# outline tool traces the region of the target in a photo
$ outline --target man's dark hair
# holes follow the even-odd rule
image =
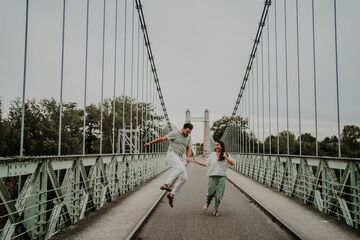
[[[190,123],[185,123],[183,127],[183,129],[187,129],[187,128],[191,130],[193,129],[193,125]]]

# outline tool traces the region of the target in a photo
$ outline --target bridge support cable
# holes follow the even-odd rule
[[[255,108],[254,87],[255,83],[254,85],[255,80],[254,75],[254,71],[252,68],[251,75],[252,80],[251,85],[251,92],[252,100],[251,98],[252,108],[252,138],[251,136],[252,142],[252,153],[255,153]]]
[[[136,4],[136,7],[138,11],[139,17],[140,22],[143,33],[145,43],[151,67],[151,69],[156,86],[157,91],[162,107],[163,113],[168,125],[168,127],[171,131],[172,127],[169,120],[169,119],[164,100],[162,92],[160,85],[156,67],[151,47],[148,33],[143,11],[143,7],[141,1],[139,0],[135,0]]]
[[[338,156],[341,157],[341,143],[340,124],[340,116],[339,89],[339,80],[338,61],[338,46],[337,27],[337,7],[336,0],[333,0],[334,6],[334,35],[335,42],[334,40],[335,53],[335,57],[336,77],[336,92],[337,112],[337,118],[338,138]]]
[[[285,75],[286,95],[286,123],[287,149],[287,153],[289,156],[290,152],[290,148],[289,123],[289,103],[288,84],[288,50],[287,31],[287,11],[286,0],[284,0],[284,37],[285,45],[284,43],[285,53]]]
[[[86,146],[85,148],[86,142],[86,120],[87,112],[86,108],[87,100],[87,95],[88,75],[88,60],[89,40],[89,0],[87,0],[86,3],[86,23],[85,42],[85,64],[84,73],[84,85],[83,112],[84,110],[83,117],[83,130],[82,149],[82,154],[85,155],[86,151]],[[116,71],[114,74],[114,79],[116,79]],[[115,47],[115,53],[116,51],[116,45]],[[115,63],[116,61],[116,56],[115,58]],[[116,6],[116,10],[117,12],[117,8]],[[114,102],[114,106],[115,108],[115,104]]]
[[[243,101],[241,103],[242,113],[240,110],[240,116],[244,116],[242,117],[244,118],[246,122],[247,121],[246,116],[246,98],[245,96],[247,88],[246,90],[245,88],[243,95]],[[247,145],[246,147],[247,140],[247,136],[246,138],[247,133],[246,132],[247,130],[244,125],[242,128],[243,129],[242,134],[243,132],[243,147],[244,153],[247,153]],[[233,134],[232,128],[230,128],[230,133]]]
[[[249,86],[247,90],[248,100],[248,107],[247,105],[248,109],[248,153],[251,153],[251,134],[252,136],[251,129],[251,122],[252,118],[251,113],[251,85],[249,82]],[[251,77],[250,75],[249,77]]]
[[[248,141],[249,137],[248,130],[249,119],[248,112],[248,88],[246,88],[244,92],[244,103],[243,101],[244,107],[244,112],[243,116],[244,116],[247,122],[247,126],[245,127],[244,128],[244,142],[245,152],[248,153],[249,153]]]
[[[256,90],[257,88],[256,92],[257,98],[256,104],[257,114],[257,148],[257,152],[259,155],[260,149],[260,132],[259,109],[259,95],[260,97],[259,90],[259,69],[258,65],[259,61],[258,51],[256,54]]]
[[[263,145],[262,143],[263,154],[265,154],[265,102],[264,87],[265,89],[264,82],[264,50],[263,38],[261,38],[261,76],[261,85],[262,103],[262,137]]]
[[[297,61],[297,75],[298,101],[298,119],[299,139],[299,155],[302,155],[302,138],[301,119],[301,94],[300,75],[300,67],[299,40],[299,13],[298,0],[296,0],[296,35]]]
[[[141,125],[140,138],[140,142],[141,144],[144,140],[145,134],[145,125],[144,116],[145,118],[144,111],[145,110],[144,101],[145,101],[144,96],[145,77],[145,63],[146,59],[145,54],[145,41],[142,41],[142,60],[141,79],[141,103],[142,101],[141,108]],[[140,147],[140,153],[144,152],[143,151],[143,147],[141,145]]]
[[[271,155],[272,151],[272,140],[271,134],[272,136],[271,127],[271,84],[270,65],[270,20],[269,22],[270,16],[268,16],[267,19],[267,61],[268,79],[268,115],[269,133],[269,152]]]
[[[154,96],[155,91],[153,75],[152,76],[150,72],[150,76],[149,76],[151,81],[150,82],[150,89],[149,93],[151,105],[151,111],[155,111],[155,107]],[[154,122],[154,117],[153,113],[150,117],[150,120],[153,124]],[[157,145],[153,144],[150,146],[152,147],[152,151],[155,151],[156,146]],[[152,141],[156,138],[155,137],[152,133],[151,137],[151,141]],[[155,125],[152,126],[155,128]]]
[[[313,66],[313,73],[314,93],[314,114],[315,134],[315,139],[316,143],[315,150],[316,151],[315,155],[317,156],[319,155],[318,146],[318,122],[317,95],[317,87],[316,60],[316,54],[315,35],[315,15],[314,0],[312,0],[312,10],[311,8],[312,16],[312,46]]]
[[[148,75],[149,83],[149,87],[148,91],[149,91],[148,95],[149,99],[149,111],[152,112],[153,108],[153,93],[154,89],[153,87],[154,83],[153,81],[153,77],[151,73],[152,69],[150,67],[149,69]],[[153,118],[152,114],[149,114],[149,123],[153,123]],[[150,135],[149,136],[149,141],[151,141],[155,138],[154,137],[151,133],[151,131],[149,131]],[[151,151],[154,151],[155,146],[154,144],[150,146]],[[149,129],[151,130],[152,125],[149,125]],[[151,65],[151,62],[148,63]]]
[[[62,119],[63,99],[63,89],[64,69],[64,62],[65,34],[66,6],[66,0],[63,0],[63,4],[62,23],[62,37],[61,56],[61,68],[60,85],[59,114],[59,118],[58,137],[58,155],[61,155],[61,150],[62,130]]]
[[[116,131],[116,100],[117,72],[117,35],[118,25],[117,27],[118,19],[118,0],[115,0],[115,9],[114,38],[114,62],[113,71],[114,69],[113,78],[113,97],[112,116],[113,114],[112,123],[112,153],[115,154]]]
[[[274,0],[274,18],[275,42],[275,67],[276,93],[276,122],[277,142],[277,154],[281,153],[280,152],[279,133],[279,87],[278,80],[279,76],[278,71],[278,48],[277,29],[277,0]]]
[[[134,38],[135,22],[134,24],[135,16],[135,5],[134,1],[130,1],[132,2],[131,11],[131,46],[130,69],[130,117],[129,128],[130,132],[129,135],[131,144],[133,144],[133,98],[134,78]],[[133,153],[133,148],[130,148],[130,153]]]
[[[137,55],[136,80],[136,101],[137,103],[140,101],[139,97],[139,93],[140,73],[140,24],[138,20],[137,23]],[[140,140],[140,136],[139,119],[140,115],[139,110],[139,104],[137,104],[135,105],[136,109],[136,128],[135,145],[137,146],[138,152],[140,152],[142,148]]]
[[[239,132],[239,138],[240,152],[242,153],[244,152],[243,143],[242,138],[243,140],[243,128],[242,130],[241,125],[240,123]],[[228,127],[227,127],[222,138],[226,139]],[[238,115],[242,116],[242,103],[240,104],[240,108],[239,110],[240,114]]]
[[[263,10],[260,21],[257,31],[253,46],[251,52],[250,57],[243,80],[240,91],[236,101],[235,106],[233,110],[232,114],[233,118],[236,114],[240,100],[245,89],[246,83],[248,79],[250,71],[252,67],[255,56],[262,33],[266,20],[268,14],[269,8],[271,4],[271,0],[265,0],[265,4]]]
[[[24,141],[25,111],[26,92],[27,72],[28,51],[28,32],[29,12],[29,0],[26,0],[25,11],[25,20],[24,49],[24,55],[23,72],[23,76],[22,97],[22,103],[21,120],[20,141],[20,148],[19,155],[23,157],[24,149]]]
[[[148,104],[149,100],[149,88],[150,84],[149,74],[150,76],[149,67],[149,59],[147,59],[148,61],[146,63],[146,81],[145,96],[145,100]],[[149,106],[148,105],[145,109],[145,128],[146,128],[144,132],[145,136],[145,142],[149,142],[150,141],[149,137],[149,133],[148,129],[149,125],[148,123],[149,121],[148,116],[149,118],[149,113],[148,108],[149,110]]]
[[[127,4],[127,0],[124,0],[124,26],[123,53],[123,90],[122,99],[123,97],[122,106],[122,126],[123,132],[121,136],[121,152],[125,154],[125,143],[126,139],[125,132],[126,127],[125,122],[125,108],[127,100],[126,99],[126,74],[127,50],[127,8],[128,8]]]
[[[104,82],[105,62],[105,42],[106,38],[105,34],[106,30],[106,0],[104,0],[103,3],[103,11],[102,30],[102,53],[101,60],[102,64],[101,71],[101,93],[100,112],[100,142],[99,153],[102,154],[103,150],[103,125],[104,109],[103,104],[104,106]]]

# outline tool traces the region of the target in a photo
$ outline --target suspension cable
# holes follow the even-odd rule
[[[26,4],[25,9],[26,7],[25,26],[25,32],[24,51],[24,56],[23,75],[23,81],[22,100],[22,105],[21,124],[20,144],[20,157],[22,157],[24,151],[23,147],[24,141],[24,135],[25,115],[25,107],[26,89],[27,69],[27,57],[28,37],[28,26],[29,0],[26,0]]]
[[[130,145],[134,144],[133,143],[133,102],[134,104],[133,97],[133,88],[134,82],[133,84],[134,78],[134,32],[135,28],[134,24],[135,16],[135,2],[133,1],[132,9],[132,13],[131,30],[131,59],[130,86]],[[132,149],[133,149],[131,145],[130,149],[130,153],[133,153]]]
[[[314,103],[315,107],[314,111],[315,117],[315,128],[316,152],[316,156],[318,156],[318,125],[317,106],[317,87],[316,68],[316,55],[315,36],[315,21],[314,4],[314,0],[312,0],[312,35],[313,53],[313,64],[314,68],[313,71],[314,89]]]
[[[117,76],[116,74],[117,56],[117,30],[118,12],[118,0],[116,0],[115,3],[115,22],[114,45],[114,70],[113,95],[113,114],[112,133],[112,152],[114,155],[115,151],[115,132],[116,124],[115,126],[116,114],[116,80]]]
[[[299,123],[298,121],[299,127],[299,155],[302,155],[302,140],[301,117],[301,94],[300,75],[300,65],[299,46],[299,23],[298,4],[298,0],[296,0],[296,23],[297,41],[297,67],[298,93],[298,113]]]
[[[103,107],[104,99],[104,78],[105,58],[105,44],[106,18],[106,0],[104,0],[103,3],[103,29],[102,50],[102,65],[101,84],[101,92],[100,117],[100,154],[102,154],[103,132],[103,113],[104,105]]]
[[[86,143],[86,119],[87,111],[86,113],[87,94],[87,84],[88,64],[88,44],[89,16],[89,0],[87,0],[86,11],[86,34],[85,53],[85,61],[84,80],[84,106],[83,125],[83,145],[82,154],[85,155],[86,151],[85,145]]]
[[[169,119],[164,100],[161,89],[157,72],[151,47],[148,33],[147,28],[145,21],[144,14],[142,9],[143,7],[140,0],[135,0],[136,2],[136,7],[138,11],[139,17],[139,18],[143,32],[144,39],[147,50],[148,55],[151,66],[151,68],[156,86],[157,91],[160,99],[164,115],[166,119],[168,126],[171,131],[172,128]]]
[[[140,72],[140,28],[139,23],[138,21],[137,28],[137,76],[136,87],[137,85],[136,92],[136,139],[135,137],[136,141],[135,142],[138,150],[140,151],[141,147],[139,139],[140,138],[139,133],[140,133],[139,130],[139,90]]]
[[[287,153],[289,156],[290,152],[289,131],[289,113],[288,94],[288,57],[287,38],[287,21],[286,0],[284,0],[284,23],[285,35],[284,33],[285,41],[285,62],[286,86],[286,117],[287,135]]]
[[[277,134],[277,154],[279,154],[280,145],[279,144],[279,106],[278,81],[278,54],[277,35],[277,3],[276,5],[277,0],[274,1],[274,5],[275,11],[274,9],[275,16],[275,20],[274,18],[275,24],[274,23],[275,31],[275,63],[276,81],[276,108]]]
[[[126,66],[127,40],[126,36],[127,30],[127,0],[124,0],[124,43],[123,47],[124,51],[123,66],[123,91],[122,102],[123,100],[122,109],[122,153],[125,153],[125,128],[126,130],[125,121],[125,115],[126,99],[126,95],[125,97],[126,91]]]
[[[265,154],[265,110],[264,93],[264,65],[263,42],[263,38],[261,38],[261,63],[262,67],[261,72],[262,78],[261,76],[262,86],[262,123],[263,131],[262,129],[263,137],[262,135],[263,143],[263,154]]]
[[[262,33],[268,13],[269,8],[271,4],[271,0],[265,0],[263,11],[261,17],[261,18],[257,31],[253,46],[251,52],[247,67],[246,68],[245,75],[244,75],[242,84],[232,113],[232,117],[234,117],[235,116],[241,99],[243,94],[243,92],[245,89],[246,83],[249,77],[250,71],[252,67],[255,56]]]
[[[337,119],[338,137],[338,157],[341,157],[341,141],[340,136],[341,138],[340,131],[340,112],[339,93],[339,83],[338,64],[338,50],[337,31],[337,15],[336,0],[334,0],[334,25],[335,43],[335,54],[336,72],[336,85],[337,103]]]
[[[59,120],[58,139],[58,155],[61,155],[61,150],[62,130],[62,118],[63,98],[63,87],[64,67],[64,55],[65,35],[65,28],[66,8],[66,0],[64,0],[63,3],[63,7],[62,26],[62,34],[61,61],[61,77],[60,82],[61,80],[60,87],[60,94],[59,113]]]
[[[271,17],[268,17],[267,20],[267,51],[268,69],[268,109],[269,113],[268,117],[269,129],[269,152],[271,155],[272,151],[271,134],[271,84],[270,65],[270,23],[269,18]]]

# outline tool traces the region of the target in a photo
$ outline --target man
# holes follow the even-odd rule
[[[145,148],[149,147],[151,144],[155,144],[164,142],[170,140],[167,154],[167,158],[169,165],[173,167],[174,171],[170,174],[165,183],[165,184],[159,188],[170,192],[167,196],[170,206],[173,207],[173,203],[174,197],[187,180],[187,174],[185,165],[183,162],[182,156],[185,151],[186,157],[187,162],[191,162],[192,151],[191,148],[191,139],[190,135],[193,128],[193,125],[190,123],[185,123],[182,130],[174,130],[167,134],[166,136],[160,137],[144,145]],[[178,179],[173,189],[171,188],[171,184],[177,177]]]

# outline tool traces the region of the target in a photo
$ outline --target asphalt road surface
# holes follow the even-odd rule
[[[202,208],[205,202],[208,178],[206,175],[206,168],[194,164],[190,164],[187,169],[188,173],[188,180],[179,193],[175,196],[173,209],[168,204],[168,199],[164,197],[147,222],[138,234],[136,239],[151,240],[159,240],[202,239],[206,240],[217,239],[240,239],[244,240],[251,239],[274,239],[278,240],[285,239],[293,239],[291,235],[281,228],[275,223],[264,213],[229,182],[227,182],[225,193],[220,206],[218,218],[212,215],[214,199],[207,212],[203,212]]]

